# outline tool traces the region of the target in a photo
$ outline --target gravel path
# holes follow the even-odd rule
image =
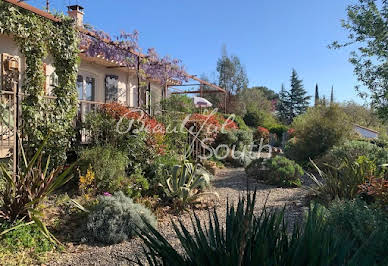
[[[249,190],[257,189],[257,195],[255,211],[259,213],[267,200],[267,207],[282,208],[287,205],[285,216],[291,226],[302,219],[305,207],[304,200],[306,193],[305,188],[294,188],[292,189],[278,188],[259,183],[251,179],[248,181],[243,168],[235,169],[223,169],[217,175],[213,181],[213,190],[219,194],[220,200],[216,203],[217,211],[220,221],[225,221],[226,203],[227,198],[231,202],[237,202],[240,196],[244,194],[248,184]],[[136,254],[141,254],[141,249],[142,241],[137,238],[130,241],[115,245],[107,246],[93,246],[84,244],[75,246],[69,249],[64,253],[60,254],[56,257],[47,265],[129,265],[134,264],[130,261],[136,260]],[[183,220],[186,225],[190,225],[190,214],[186,213],[178,217],[174,216],[167,217],[159,223],[158,227],[160,232],[165,235],[173,246],[179,247],[178,241],[174,237],[175,235],[170,224],[171,219],[175,221],[179,219]],[[207,210],[197,210],[196,212],[202,221],[208,221],[208,214]]]

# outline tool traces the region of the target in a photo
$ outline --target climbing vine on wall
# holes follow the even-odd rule
[[[71,136],[73,136],[72,122],[77,112],[77,100],[76,79],[79,61],[78,35],[71,19],[64,16],[60,16],[61,22],[54,22],[0,0],[0,33],[9,35],[14,39],[25,58],[26,67],[24,71],[22,92],[26,94],[22,102],[23,131],[23,137],[28,140],[27,151],[33,152],[47,135],[51,134],[50,140],[47,146],[48,152],[53,159],[53,163],[62,163],[66,157],[66,151],[70,144]],[[55,70],[58,77],[58,85],[52,89],[52,95],[57,97],[51,100],[44,99],[44,87],[45,77],[43,71],[43,60],[50,55],[53,59]]]

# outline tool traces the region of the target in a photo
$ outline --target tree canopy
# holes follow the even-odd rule
[[[286,91],[283,84],[279,96],[279,100],[277,108],[279,118],[283,122],[288,124],[292,122],[295,117],[304,113],[305,113],[309,105],[310,96],[307,96],[307,93],[303,86],[302,81],[298,76],[298,75],[294,68],[292,71],[290,83],[291,86],[290,91]]]
[[[349,32],[348,37],[348,41],[344,43],[335,42],[330,46],[333,48],[339,48],[353,45],[354,49],[351,53],[349,60],[354,66],[354,71],[362,85],[366,86],[370,92],[369,96],[379,115],[386,120],[388,120],[388,1],[366,0],[358,0],[356,4],[349,5],[347,9],[347,20],[342,21],[342,26]],[[355,86],[362,97],[367,95],[361,92],[359,86]]]
[[[217,69],[219,80],[219,86],[223,88],[230,94],[235,95],[242,90],[248,86],[248,78],[245,69],[242,65],[239,58],[235,55],[229,56],[227,55],[226,48],[223,48],[222,56],[218,60],[217,65]]]

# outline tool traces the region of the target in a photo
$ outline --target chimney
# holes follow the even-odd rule
[[[84,8],[82,6],[76,5],[70,5],[72,6],[67,6],[68,10],[68,15],[75,20],[77,26],[79,27],[83,27],[83,23],[84,11],[83,13]]]

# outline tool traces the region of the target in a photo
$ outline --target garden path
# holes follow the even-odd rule
[[[266,207],[282,208],[287,205],[285,216],[291,227],[296,222],[301,221],[305,208],[305,196],[308,192],[303,188],[279,188],[259,183],[252,179],[248,179],[243,168],[229,169],[222,169],[216,176],[213,181],[213,186],[212,190],[218,192],[220,200],[215,203],[220,221],[225,221],[226,207],[226,202],[237,202],[240,196],[244,195],[248,186],[250,191],[257,189],[257,195],[255,211],[260,212],[266,203]],[[133,264],[137,254],[141,254],[141,250],[142,241],[137,238],[130,241],[119,244],[108,246],[95,246],[84,244],[71,247],[64,253],[54,257],[48,265],[129,265]],[[170,222],[171,220],[176,221],[180,218],[186,225],[190,225],[190,213],[185,213],[177,217],[178,216],[169,215],[159,222],[159,230],[169,239],[171,244],[179,248],[179,244],[176,238]],[[196,212],[201,221],[208,221],[208,210],[201,209]]]

